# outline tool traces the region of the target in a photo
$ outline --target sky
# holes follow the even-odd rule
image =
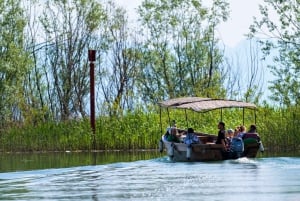
[[[227,22],[221,24],[221,25],[218,30],[220,35],[220,37],[224,43],[226,45],[232,48],[238,45],[239,42],[246,39],[244,35],[244,34],[249,33],[249,27],[253,22],[253,16],[259,16],[260,14],[258,6],[262,1],[260,0],[229,0],[231,13],[230,12],[230,17]]]

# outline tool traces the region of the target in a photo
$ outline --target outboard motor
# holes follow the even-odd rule
[[[234,158],[238,158],[243,156],[244,148],[244,146],[243,139],[238,137],[234,137],[233,139],[232,137],[232,141],[230,147],[230,151],[233,159]]]

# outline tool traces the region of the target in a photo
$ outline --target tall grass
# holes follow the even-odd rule
[[[157,113],[147,113],[133,112],[126,115],[120,118],[103,117],[98,120],[97,125],[98,128],[96,137],[97,145],[97,149],[138,149],[145,148],[143,149],[155,148],[158,138],[160,134],[159,127],[159,117]]]
[[[263,133],[262,138],[263,136],[264,143],[270,150],[275,151],[287,151],[299,150],[300,146],[300,113],[299,108],[295,107],[285,108],[286,109],[281,108],[275,109],[267,107],[263,107],[265,108],[260,108],[259,115],[260,113],[260,119],[259,119],[261,127],[261,133]]]
[[[1,151],[9,152],[24,151],[52,151],[63,150],[86,149],[90,149],[90,134],[88,125],[86,119],[81,121],[71,121],[58,123],[54,122],[45,122],[34,126],[30,125],[26,125],[21,127],[13,127],[7,130],[1,132],[0,141],[1,145],[0,146]]]
[[[95,138],[97,150],[115,150],[156,149],[161,135],[166,132],[166,128],[170,125],[170,121],[176,120],[178,127],[184,129],[191,127],[198,131],[214,134],[218,132],[217,125],[221,118],[220,110],[217,110],[205,113],[197,113],[189,111],[179,110],[170,110],[168,115],[167,111],[162,110],[162,117],[156,108],[146,113],[139,111],[132,111],[127,113],[121,117],[111,117],[103,116],[97,118]],[[46,122],[35,125],[27,125],[11,127],[8,129],[0,131],[0,151],[7,152],[42,151],[90,150],[92,147],[92,133],[89,119],[83,119],[79,120],[72,120],[64,122]],[[261,107],[256,113],[257,118],[256,123],[260,135],[265,145],[269,150],[278,151],[286,150],[290,151],[299,149],[300,139],[300,113],[298,108],[280,109],[276,109],[268,107]],[[255,120],[253,110],[245,110],[245,112],[239,109],[229,109],[222,112],[222,119],[225,123],[227,128],[233,128],[238,125],[245,124],[248,128]]]

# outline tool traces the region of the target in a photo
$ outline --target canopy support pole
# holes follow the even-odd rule
[[[245,112],[245,108],[243,108],[243,126],[244,124],[244,120]]]
[[[170,128],[171,126],[170,116],[169,111],[167,107],[168,119]]]
[[[162,134],[162,111],[161,107],[159,107],[160,109],[160,122],[161,132]]]
[[[185,108],[185,116],[187,125],[187,129],[189,125],[188,125],[187,112]]]
[[[222,107],[220,110],[220,114],[221,118],[220,121],[223,121],[223,116]]]

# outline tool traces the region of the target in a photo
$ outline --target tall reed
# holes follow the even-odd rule
[[[243,111],[239,109],[232,109],[224,110],[221,115],[219,110],[205,113],[197,113],[189,111],[179,110],[169,111],[169,113],[163,110],[160,117],[159,109],[155,108],[145,112],[137,110],[128,112],[121,116],[115,117],[102,116],[97,118],[95,138],[97,150],[124,150],[147,149],[156,149],[161,135],[165,133],[167,128],[172,120],[176,120],[178,127],[184,129],[192,126],[195,130],[213,134],[217,134],[217,127],[218,121],[223,120],[226,124],[226,128],[233,128],[238,125],[244,124],[248,127],[255,122],[255,117],[253,111]],[[4,130],[0,130],[0,151],[5,152],[55,151],[78,150],[92,150],[92,133],[89,119],[81,119],[79,120],[71,120],[63,122],[45,122],[34,125],[27,125],[11,127]],[[286,151],[299,150],[300,138],[300,112],[298,108],[276,109],[267,106],[260,107],[256,113],[256,122],[259,134],[266,148],[273,151]]]

